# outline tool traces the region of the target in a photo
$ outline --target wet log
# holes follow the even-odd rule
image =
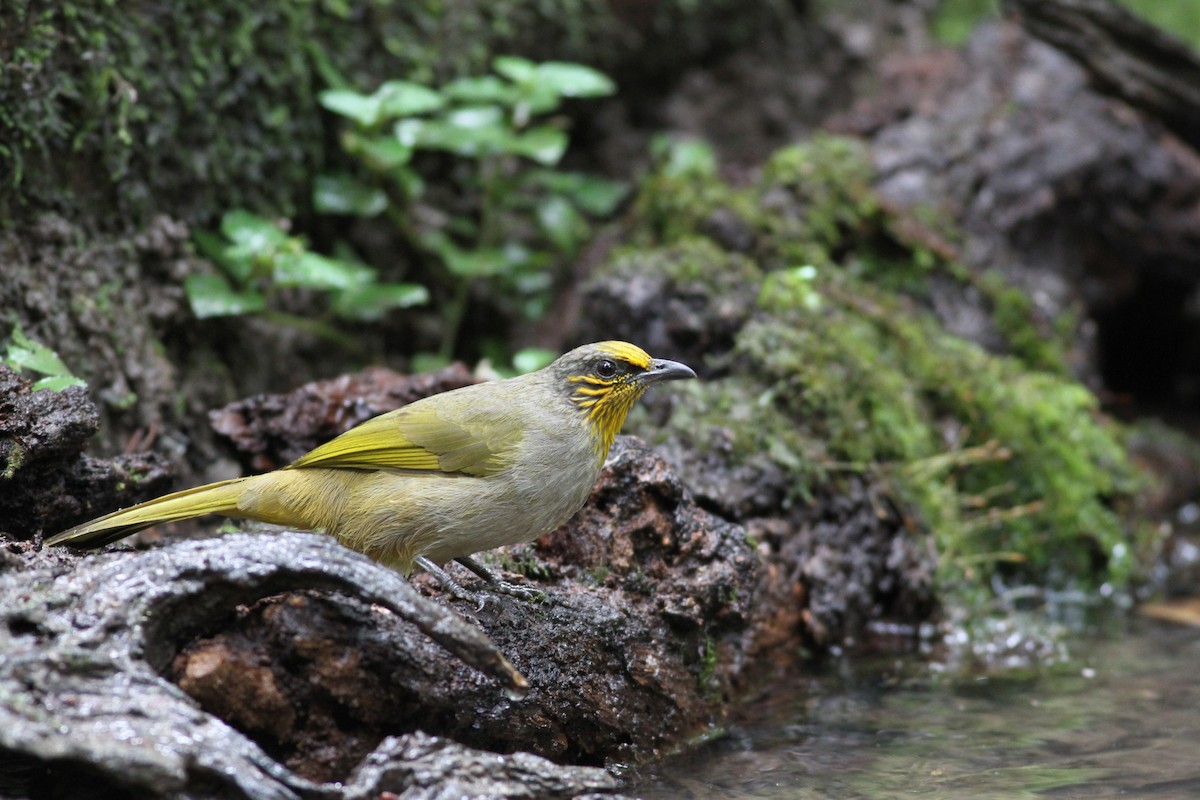
[[[1181,139],[1200,151],[1200,55],[1185,43],[1141,19],[1111,0],[1003,0],[1003,9],[1013,14],[1031,35],[1058,48],[1080,64],[1099,87],[1158,119]]]
[[[163,677],[184,643],[226,621],[240,605],[278,591],[300,588],[340,592],[372,606],[377,628],[386,630],[403,620],[494,679],[486,681],[494,692],[523,689],[526,684],[481,632],[444,607],[421,596],[399,576],[319,535],[297,534],[286,537],[238,534],[141,552],[119,552],[72,561],[63,551],[18,553],[28,546],[10,545],[0,586],[0,762],[6,763],[4,792],[47,797],[87,779],[97,796],[165,796],[204,793],[251,797],[340,796],[340,791],[304,779],[270,757],[255,742],[209,714]],[[390,638],[391,647],[421,637]],[[259,684],[259,696],[272,694],[273,687]]]

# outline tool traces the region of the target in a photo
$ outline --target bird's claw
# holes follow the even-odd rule
[[[500,580],[496,580],[488,584],[493,591],[527,601],[542,604],[548,602],[549,596],[546,592],[533,587],[515,584]]]

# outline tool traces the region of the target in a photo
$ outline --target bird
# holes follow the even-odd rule
[[[91,520],[50,537],[46,544],[95,549],[153,525],[213,514],[320,532],[407,576],[417,567],[433,574],[453,595],[474,597],[443,569],[453,559],[499,592],[529,598],[541,593],[502,581],[471,556],[484,550],[531,541],[565,523],[585,504],[629,411],[650,387],[661,382],[695,378],[697,374],[682,362],[653,358],[637,345],[615,340],[585,344],[566,353],[542,369],[516,377],[472,385],[427,397],[363,422],[277,470],[182,490]]]

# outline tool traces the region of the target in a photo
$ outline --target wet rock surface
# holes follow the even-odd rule
[[[1094,88],[1086,71],[1066,54],[1028,35],[1018,25],[997,23],[981,27],[962,51],[891,57],[882,70],[883,90],[835,119],[833,127],[871,136],[879,192],[899,208],[935,210],[956,222],[963,232],[959,256],[973,267],[993,269],[1027,292],[1046,336],[1066,315],[1077,314],[1070,368],[1091,385],[1121,391],[1136,385],[1146,399],[1173,398],[1192,404],[1200,382],[1200,353],[1194,348],[1196,314],[1183,300],[1195,285],[1193,265],[1200,256],[1200,225],[1196,211],[1200,188],[1200,158],[1159,121]],[[933,286],[932,305],[948,330],[992,349],[1001,349],[992,310],[981,294],[941,284]],[[1133,50],[1122,54],[1120,69],[1132,74],[1137,56],[1146,60],[1140,68],[1145,76],[1155,68],[1150,53]],[[1035,30],[1041,31],[1055,4],[1017,3],[1029,13]]]
[[[412,625],[404,637],[390,641],[395,654],[426,635],[476,666],[475,678],[497,694],[522,688],[520,678],[481,633],[442,606],[419,596],[401,577],[319,535],[303,534],[280,536],[239,534],[217,539],[183,542],[143,552],[116,552],[76,560],[59,550],[40,552],[15,544],[8,552],[19,557],[0,578],[0,760],[15,765],[5,790],[21,795],[48,796],[88,780],[94,796],[175,796],[197,794],[252,797],[343,796],[337,787],[320,787],[274,761],[253,741],[201,709],[163,677],[178,652],[237,613],[238,606],[281,591],[299,588],[345,593],[370,607],[374,623],[359,629],[363,638],[394,630],[404,620]],[[222,694],[237,696],[238,682],[255,684],[258,692],[240,697],[277,697],[258,671],[239,672]]]
[[[60,392],[47,390],[33,391],[30,383],[0,363],[0,532],[21,540],[39,533],[53,533],[104,510],[159,495],[169,489],[172,473],[168,460],[155,453],[135,453],[104,460],[85,455],[82,451],[100,426],[99,415],[83,387],[72,387]]]
[[[548,593],[541,605],[490,594],[483,608],[454,598],[421,599],[404,579],[321,536],[288,532],[237,534],[88,556],[13,541],[0,561],[0,686],[25,686],[22,702],[1,702],[0,758],[14,765],[12,792],[42,795],[86,777],[100,794],[162,796],[207,790],[234,796],[355,796],[365,765],[414,791],[432,791],[431,771],[453,772],[449,763],[492,764],[497,778],[546,787],[544,797],[610,790],[617,784],[606,772],[559,767],[524,754],[509,760],[480,754],[525,751],[565,764],[598,765],[652,759],[721,717],[754,666],[746,656],[756,640],[761,565],[742,528],[698,507],[668,464],[637,439],[620,439],[588,506],[562,530],[493,558],[495,567]],[[300,431],[352,425],[384,404],[471,379],[462,369],[427,378],[353,377],[238,406],[241,441],[268,442],[256,452],[287,460],[287,442],[271,450],[272,420],[289,419]],[[85,396],[49,395],[81,412],[73,447],[91,431]],[[347,411],[345,385],[391,386]],[[486,781],[482,767],[460,773],[455,780]],[[391,738],[421,731],[457,741]],[[418,759],[401,767],[380,750]],[[422,576],[417,586],[440,596],[438,584]],[[490,795],[506,796],[502,781]]]

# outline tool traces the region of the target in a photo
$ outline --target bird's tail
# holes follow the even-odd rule
[[[239,516],[238,502],[248,478],[235,478],[173,493],[105,515],[52,536],[45,543],[49,545],[66,545],[83,549],[97,548],[118,540],[137,531],[157,524],[176,521],[212,514]]]

